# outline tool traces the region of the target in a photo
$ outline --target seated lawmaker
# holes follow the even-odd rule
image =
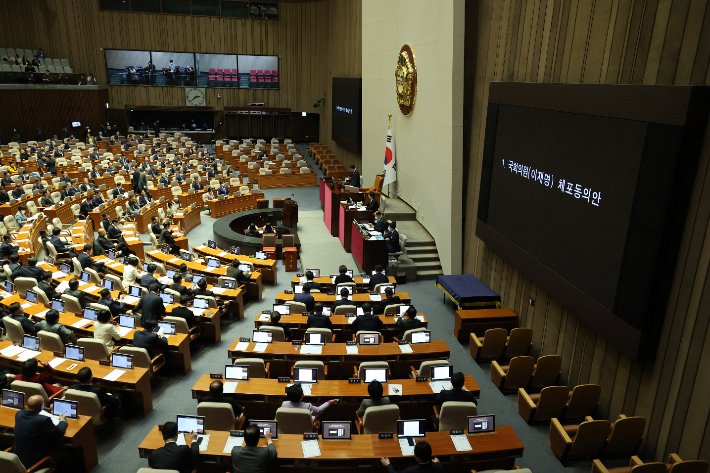
[[[371,276],[370,281],[370,289],[373,290],[379,284],[385,284],[389,283],[389,278],[384,272],[384,268],[380,265],[376,265],[375,270],[375,274]]]
[[[348,287],[342,287],[340,290],[340,294],[341,298],[335,301],[332,306],[333,314],[336,308],[342,305],[353,305],[353,302],[349,298],[350,293]]]
[[[42,320],[35,325],[37,331],[45,331],[53,333],[59,336],[64,345],[72,344],[77,345],[77,338],[73,331],[69,329],[64,325],[59,322],[60,313],[56,310],[52,309],[45,314],[45,320]]]
[[[386,233],[388,226],[388,222],[384,218],[382,212],[376,211],[373,224],[374,230],[382,234]]]
[[[122,337],[120,333],[116,328],[115,324],[112,320],[111,313],[107,310],[103,309],[98,311],[96,320],[94,324],[94,339],[95,339],[103,343],[110,352],[115,346],[114,340],[121,340]]]
[[[337,287],[338,284],[347,283],[354,283],[354,280],[347,273],[347,268],[344,264],[339,267],[339,275],[335,277],[334,284]]]
[[[120,316],[126,309],[125,303],[119,301],[113,300],[111,292],[108,288],[103,288],[100,293],[100,297],[98,301],[98,304],[108,307],[111,314],[114,317]]]
[[[15,377],[15,381],[22,381],[41,384],[48,396],[51,396],[61,391],[61,387],[50,383],[53,377],[55,370],[48,364],[35,358],[31,358],[21,363],[20,374]],[[42,372],[38,372],[39,367],[43,368]]]
[[[312,311],[315,303],[314,297],[310,293],[310,287],[303,285],[303,292],[301,293],[294,294],[294,302],[304,303],[308,312]]]
[[[76,257],[77,255],[74,251],[71,246],[59,238],[61,232],[61,228],[55,227],[52,231],[52,237],[50,237],[49,241],[55,248],[58,253],[68,253],[72,255],[72,257]],[[99,233],[102,232],[100,228]]]
[[[199,443],[197,442],[198,436],[195,432],[190,432],[191,446],[177,444],[178,436],[184,435],[178,432],[177,423],[170,421],[164,423],[160,429],[165,445],[155,450],[151,453],[151,467],[156,469],[165,470],[174,470],[180,473],[190,473],[192,470],[191,462],[198,459],[199,455]]]
[[[360,406],[357,411],[357,416],[361,418],[365,415],[366,410],[371,407],[386,405],[390,405],[390,399],[387,397],[383,397],[383,387],[380,381],[374,380],[368,386],[369,399],[363,399]]]
[[[152,283],[158,284],[161,290],[167,286],[158,281],[155,277],[154,274],[157,268],[157,266],[153,263],[148,263],[147,268],[147,272],[140,277],[140,285],[145,288],[148,289]]]
[[[219,380],[215,380],[210,384],[209,389],[209,394],[202,399],[202,402],[210,402],[223,403],[231,405],[233,409],[235,417],[238,417],[243,411],[242,406],[231,397],[227,397],[223,395],[223,383]]]
[[[432,450],[430,444],[427,442],[422,440],[417,442],[414,448],[414,458],[418,465],[403,469],[402,473],[443,473],[445,470],[444,466],[440,463],[438,458],[432,458]],[[396,473],[396,471],[388,458],[381,458],[381,464],[387,468],[387,473]]]
[[[355,332],[360,331],[380,331],[384,328],[384,324],[378,316],[372,314],[372,309],[370,303],[365,303],[363,306],[363,316],[357,316],[352,323],[353,328]]]
[[[329,407],[334,404],[338,403],[339,399],[332,399],[327,401],[320,406],[316,406],[310,403],[303,402],[304,393],[300,383],[295,383],[286,387],[286,391],[287,401],[283,401],[281,407],[285,408],[306,409],[310,412],[313,419],[321,414]]]
[[[51,271],[45,270],[40,277],[40,279],[38,282],[38,288],[42,290],[50,301],[57,299],[60,299],[60,295],[56,292],[55,287],[52,283],[52,278],[53,274]]]
[[[111,418],[117,416],[120,410],[121,404],[119,397],[106,391],[104,387],[95,386],[92,384],[93,378],[93,374],[91,368],[85,366],[78,371],[76,379],[79,383],[69,386],[69,389],[81,391],[94,394],[96,395],[102,407],[107,407],[106,412],[106,417]]]
[[[406,331],[420,328],[423,324],[417,317],[417,311],[414,306],[410,305],[410,306],[405,313],[405,316],[401,317],[397,320],[396,324],[400,329],[398,337],[402,340]]]
[[[390,220],[389,225],[389,232],[385,238],[387,245],[387,249],[388,253],[392,253],[399,252],[400,250],[399,235],[396,229],[396,222]]]
[[[313,281],[314,277],[314,275],[312,271],[306,271],[305,276],[307,281],[303,284],[304,288],[308,286],[310,290],[315,290],[313,289],[320,291],[321,287],[320,283],[317,283]]]
[[[307,328],[325,328],[333,330],[333,326],[331,321],[329,317],[323,315],[323,304],[320,302],[315,302],[313,312],[308,316],[307,321]]]
[[[436,396],[435,401],[438,408],[441,409],[442,404],[449,401],[464,402],[470,402],[475,403],[476,401],[475,395],[464,386],[465,378],[464,374],[461,372],[457,372],[452,375],[451,382],[452,387],[448,390],[443,390]]]
[[[258,447],[260,436],[259,426],[252,424],[244,430],[244,446],[235,446],[232,450],[231,455],[232,465],[235,473],[266,473],[271,462],[276,459],[278,454],[272,439],[272,433],[269,431],[265,433],[265,438],[267,442],[267,447]]]
[[[370,191],[369,194],[370,199],[366,206],[366,210],[373,212],[377,211],[379,208],[379,203],[376,198],[376,195],[374,191]]]
[[[189,328],[192,328],[196,326],[204,320],[204,316],[200,316],[196,318],[194,314],[191,309],[187,307],[188,302],[192,299],[191,295],[187,294],[181,294],[179,302],[180,306],[173,309],[170,315],[174,317],[184,318]]]
[[[78,289],[79,285],[79,280],[75,277],[69,281],[69,287],[64,290],[64,294],[68,294],[77,298],[82,308],[86,308],[90,305],[84,293]]]
[[[13,302],[8,306],[7,311],[9,317],[16,321],[20,323],[25,334],[35,335],[37,331],[35,323],[30,320],[24,312],[23,308],[19,302]]]
[[[399,296],[394,296],[394,290],[390,287],[386,287],[385,292],[385,299],[381,301],[375,310],[375,314],[379,315],[383,314],[387,306],[397,304],[401,304],[401,300],[400,300]]]
[[[188,300],[193,299],[192,291],[188,288],[182,285],[183,278],[180,273],[176,273],[173,277],[173,283],[166,287],[177,292],[181,295],[186,295],[190,298]]]
[[[12,254],[19,254],[19,245],[12,245],[12,236],[9,234],[4,234],[3,237],[3,241],[0,245],[0,255],[4,260],[8,260]]]
[[[143,323],[143,331],[134,331],[134,339],[133,346],[137,348],[142,348],[146,349],[150,358],[153,359],[155,356],[153,349],[156,349],[162,351],[167,351],[168,347],[168,339],[164,335],[161,337],[156,329],[158,327],[156,319],[151,318],[146,320]]]
[[[226,275],[228,277],[236,279],[237,285],[241,285],[246,284],[250,281],[251,273],[244,273],[239,267],[241,263],[238,259],[232,260],[232,266],[227,268]]]
[[[43,269],[37,266],[38,261],[36,257],[32,256],[28,258],[26,266],[22,266],[17,269],[11,274],[11,278],[14,280],[19,277],[28,278],[33,278],[39,282],[41,278],[44,271]]]
[[[285,323],[280,323],[281,314],[277,312],[272,312],[269,322],[265,322],[261,325],[279,327],[283,329],[284,333],[286,339],[290,339],[292,335],[292,332],[289,326]]]
[[[85,244],[82,253],[77,256],[77,259],[81,265],[82,269],[90,268],[96,271],[101,275],[105,270],[105,264],[102,262],[98,262],[94,260],[91,256],[93,255],[93,246],[89,244]]]

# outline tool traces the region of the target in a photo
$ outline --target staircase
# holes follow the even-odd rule
[[[406,256],[400,257],[399,270],[406,270],[410,268],[416,270],[416,279],[434,279],[439,275],[443,273],[435,242],[428,232],[416,219],[416,211],[403,201],[395,198],[385,199],[385,218],[396,222],[398,232],[407,236]]]

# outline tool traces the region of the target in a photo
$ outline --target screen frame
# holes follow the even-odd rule
[[[322,440],[346,441],[352,440],[352,421],[322,421],[323,431]],[[327,424],[349,424],[349,436],[340,438],[326,437],[326,431]]]
[[[276,420],[267,420],[249,419],[247,425],[250,425],[258,423],[266,423],[273,424],[274,429],[273,427],[271,434],[272,434],[272,439],[278,439],[278,421]],[[261,434],[261,430],[260,435],[260,439],[266,438]]]
[[[426,419],[397,419],[397,431],[396,435],[398,439],[405,438],[426,438]],[[423,429],[423,434],[414,436],[410,436],[402,434],[401,436],[399,433],[399,426],[406,422],[412,422],[414,421],[419,422],[420,428],[420,433]],[[422,430],[422,422],[424,427]]]
[[[357,143],[340,135],[336,134],[332,127],[332,121],[331,124],[331,139],[343,147],[356,153],[361,152],[362,142],[362,78],[346,78],[332,77],[331,94],[331,98],[335,95],[333,90],[337,87],[359,89],[360,100],[359,109],[360,115],[360,120],[357,121],[359,127],[357,131],[358,139]],[[335,100],[331,100],[331,117],[334,112]]]
[[[206,418],[205,416],[191,415],[177,415],[176,418],[176,423],[179,427],[179,419],[182,418],[200,418],[203,420],[203,424],[202,432],[195,432],[199,434],[204,434],[205,432],[204,423]],[[183,433],[191,433],[189,432],[181,432],[178,426],[178,434]]]
[[[485,415],[467,416],[467,431],[469,435],[474,435],[488,433],[495,433],[495,414],[488,414],[490,415]],[[471,424],[471,420],[474,419],[482,418],[484,417],[488,417],[492,418],[492,429],[480,432],[470,431]]]

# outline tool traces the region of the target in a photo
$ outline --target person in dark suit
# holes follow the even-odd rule
[[[118,239],[122,236],[122,231],[118,228],[119,222],[118,218],[114,218],[110,223],[106,229],[107,235],[109,239]]]
[[[141,207],[144,206],[151,204],[153,201],[152,196],[151,196],[146,187],[142,192],[139,197],[139,204]]]
[[[205,296],[212,297],[216,299],[215,293],[207,289],[207,283],[205,277],[197,282],[197,289],[193,289],[193,296]],[[217,301],[218,304],[221,305],[221,301]]]
[[[20,200],[25,193],[24,190],[21,186],[19,186],[14,189],[13,189],[11,194],[13,199]]]
[[[121,197],[126,192],[123,188],[123,184],[122,182],[118,182],[115,187],[111,192],[112,197],[115,199]]]
[[[109,218],[107,213],[103,212],[101,215],[102,217],[101,226],[104,230],[108,231],[109,225],[110,227],[111,222]]]
[[[348,299],[350,293],[347,287],[344,287],[340,289],[340,293],[341,299],[339,299],[333,302],[332,309],[334,314],[336,308],[339,306],[344,305],[353,305],[352,301]]]
[[[410,306],[405,313],[405,316],[401,317],[397,320],[396,325],[400,328],[399,337],[402,340],[406,331],[415,329],[420,328],[423,324],[420,320],[416,318],[417,312],[416,308],[410,305]]]
[[[147,272],[141,277],[140,281],[140,285],[148,289],[152,283],[158,284],[161,290],[165,288],[166,286],[162,284],[155,278],[154,274],[157,268],[157,266],[153,263],[149,263],[147,266]]]
[[[76,257],[76,254],[70,246],[59,238],[59,234],[61,233],[61,228],[55,227],[52,231],[52,236],[49,241],[52,243],[58,253],[68,253],[72,255],[72,257]]]
[[[27,259],[27,266],[23,266],[19,268],[11,274],[11,278],[14,280],[18,277],[29,278],[33,278],[40,282],[44,270],[37,266],[38,261],[36,257],[32,256]]]
[[[80,192],[80,190],[77,186],[73,184],[68,184],[70,185],[67,185],[66,191],[68,195],[73,197],[75,195]]]
[[[196,191],[199,191],[203,189],[204,187],[204,186],[199,180],[195,180],[192,184],[192,188]]]
[[[292,335],[292,331],[290,327],[285,323],[280,323],[281,314],[277,312],[273,312],[270,317],[270,321],[262,323],[262,325],[279,327],[283,329],[286,340],[290,339]]]
[[[314,277],[313,273],[311,271],[307,271],[305,274],[306,279],[306,283],[302,284],[305,290],[306,286],[311,290],[321,290],[321,286],[320,283],[317,283],[313,281]]]
[[[56,299],[60,299],[60,295],[56,292],[54,286],[51,284],[52,280],[52,271],[43,271],[43,272],[38,283],[38,288],[42,290],[50,301]]]
[[[360,174],[355,165],[353,164],[349,166],[351,171],[350,178],[350,185],[356,187],[360,188]]]
[[[90,179],[95,179],[101,177],[102,175],[100,171],[98,169],[94,168],[89,174]]]
[[[9,203],[10,199],[10,196],[8,195],[6,190],[5,190],[4,187],[0,188],[0,205],[2,204]]]
[[[192,291],[188,288],[182,285],[183,278],[181,274],[177,273],[173,277],[173,284],[170,284],[167,288],[177,292],[182,296],[186,295],[190,298],[187,300],[192,300]]]
[[[462,372],[457,372],[452,375],[451,382],[452,388],[448,390],[443,390],[436,396],[435,401],[436,405],[440,410],[443,403],[448,401],[465,402],[470,402],[475,403],[476,399],[474,393],[468,391],[464,385],[465,377]]]
[[[6,171],[3,175],[2,180],[1,178],[0,183],[4,188],[4,186],[13,185],[15,184],[11,177],[10,173]]]
[[[401,303],[399,296],[394,296],[394,290],[390,287],[385,288],[385,299],[381,301],[375,310],[375,314],[384,314],[385,309],[388,305],[399,304]]]
[[[196,326],[204,320],[204,315],[196,318],[193,312],[187,307],[187,303],[192,299],[192,296],[188,294],[181,294],[180,299],[180,306],[172,310],[171,315],[173,317],[179,317],[185,319],[189,328],[192,328]],[[174,276],[178,278],[178,275]]]
[[[376,211],[373,224],[374,230],[384,235],[388,227],[388,222],[384,218],[382,212]]]
[[[10,256],[9,261],[10,261],[8,265],[10,269],[10,275],[6,275],[9,276],[19,268],[24,265],[19,261],[19,254],[17,253],[12,253]],[[46,229],[43,229],[45,233],[46,236]],[[40,237],[42,234],[42,232],[40,232]]]
[[[221,183],[217,190],[217,194],[219,195],[223,195],[228,196],[229,194],[229,190],[225,184],[225,182],[221,182]]]
[[[376,195],[374,191],[370,191],[369,194],[370,199],[366,206],[366,210],[373,212],[377,211],[379,208],[379,203],[376,198]]]
[[[141,311],[142,324],[145,328],[145,324],[149,319],[160,320],[165,315],[166,311],[162,300],[158,294],[161,286],[159,282],[155,282],[149,286],[149,293],[142,296],[136,307],[136,311]]]
[[[414,449],[414,457],[417,463],[417,465],[403,469],[401,473],[443,473],[445,470],[444,466],[439,462],[438,458],[432,458],[432,450],[430,444],[424,440],[416,442]],[[388,473],[396,473],[396,471],[388,458],[381,458],[382,465],[386,467]]]
[[[346,265],[341,265],[339,268],[339,275],[335,277],[334,285],[338,286],[336,285],[343,283],[354,282],[354,280],[347,273],[346,275],[347,269]]]
[[[370,281],[370,289],[373,290],[379,284],[385,284],[389,283],[389,277],[385,274],[381,265],[376,265],[375,270],[375,274],[371,276]]]
[[[103,249],[104,250],[115,248],[115,244],[108,239],[107,236],[106,230],[102,228],[101,227],[98,231],[99,235],[96,240]]]
[[[265,473],[268,469],[268,465],[277,458],[277,451],[272,441],[272,436],[270,431],[265,433],[265,437],[267,442],[267,447],[258,447],[260,434],[258,425],[252,424],[245,429],[244,436],[244,446],[237,446],[232,449],[231,455],[233,467],[235,473]]]
[[[4,260],[10,259],[11,254],[19,253],[19,246],[11,244],[12,238],[10,234],[4,234],[3,237],[3,241],[0,245],[0,254]]]
[[[372,309],[370,303],[365,303],[363,306],[363,315],[356,317],[352,324],[354,331],[380,331],[384,328],[384,324],[378,316],[372,314]]]
[[[77,298],[82,308],[86,308],[90,305],[84,293],[78,289],[79,284],[79,280],[76,278],[72,278],[69,282],[69,287],[64,290],[64,294],[68,294]]]
[[[167,187],[168,186],[170,185],[170,181],[165,174],[166,173],[161,173],[161,177],[158,179],[158,183],[161,184],[162,184]]]
[[[310,293],[310,287],[307,287],[304,285],[302,293],[294,294],[294,302],[304,303],[306,307],[306,311],[312,311],[315,303],[314,297]]]
[[[33,323],[25,314],[19,302],[14,302],[8,306],[7,312],[9,315],[9,317],[15,320],[20,323],[25,334],[29,334],[34,335],[37,331],[34,321]]]
[[[103,262],[98,262],[94,260],[91,256],[93,255],[93,245],[85,244],[83,250],[83,252],[76,257],[83,268],[90,268],[95,270],[101,274],[103,274],[105,270],[105,266]]]
[[[87,196],[84,202],[81,203],[80,208],[79,214],[84,218],[88,218],[89,213],[93,210],[94,206],[93,204],[93,200],[91,196]]]
[[[83,367],[78,371],[76,379],[79,383],[70,386],[69,389],[77,390],[95,394],[103,407],[106,406],[106,417],[115,417],[119,412],[121,405],[121,403],[118,396],[107,393],[105,388],[92,385],[93,373],[89,367]]]
[[[168,348],[168,341],[166,336],[160,337],[156,331],[157,323],[159,319],[149,318],[142,322],[143,330],[135,332],[133,346],[139,348],[145,348],[148,352],[150,358],[152,359],[156,356],[153,351],[154,348],[165,352]]]
[[[329,317],[323,315],[323,304],[320,302],[316,302],[314,306],[313,312],[308,316],[307,323],[307,328],[327,328],[331,330],[333,329],[332,323]]]
[[[124,312],[126,308],[124,303],[114,300],[111,295],[111,291],[105,288],[100,291],[100,297],[98,301],[98,304],[108,307],[110,312],[113,317],[116,317],[120,315]]]
[[[232,398],[224,396],[223,393],[223,385],[222,381],[216,380],[210,384],[209,389],[209,394],[202,399],[202,402],[212,402],[230,404],[233,409],[235,417],[238,417],[243,411],[243,407]]]
[[[388,253],[392,253],[400,251],[399,235],[396,229],[396,222],[390,220],[389,225],[389,232],[385,239],[387,242],[387,249]]]
[[[190,433],[191,442],[191,446],[183,445],[179,446],[176,442],[179,434],[176,422],[165,422],[160,429],[166,445],[155,450],[151,453],[151,466],[156,469],[175,470],[181,473],[189,473],[192,471],[191,460],[198,460],[199,452],[198,434],[194,432]]]
[[[176,255],[180,255],[180,249],[175,242],[174,238],[172,234],[172,230],[168,225],[164,225],[159,238],[158,239],[161,244],[166,244],[169,246],[169,250],[170,254]]]
[[[79,187],[81,192],[89,192],[92,188],[92,186],[88,178],[84,178],[82,183]]]
[[[239,270],[240,261],[236,259],[232,261],[232,266],[227,268],[226,275],[228,277],[236,279],[238,285],[247,284],[250,280],[251,274],[250,272],[244,273],[240,268]]]
[[[104,201],[99,190],[95,188],[94,193],[94,195],[92,199],[92,203],[94,207],[95,208],[104,203]]]
[[[57,462],[57,472],[78,471],[73,469],[77,466],[73,450],[63,451],[55,450],[61,442],[68,425],[65,415],[59,415],[59,423],[55,426],[51,418],[40,414],[44,407],[44,398],[40,395],[34,395],[29,397],[26,403],[27,408],[23,410],[18,410],[15,417],[13,453],[17,455],[23,465],[34,465],[44,458],[50,456]]]
[[[40,198],[40,202],[39,202],[41,207],[50,207],[54,205],[54,201],[47,195],[47,191],[45,190],[41,192],[42,197]]]

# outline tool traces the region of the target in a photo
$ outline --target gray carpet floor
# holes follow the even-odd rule
[[[195,343],[192,349],[192,370],[188,375],[168,374],[155,376],[152,381],[154,411],[144,418],[139,416],[111,421],[97,429],[100,464],[95,471],[99,473],[134,472],[149,463],[138,456],[138,446],[155,425],[175,418],[176,414],[195,414],[196,402],[191,397],[191,387],[202,374],[221,370],[228,361],[227,348],[238,337],[251,335],[254,319],[262,309],[270,308],[277,293],[289,287],[293,273],[285,273],[283,264],[278,263],[278,286],[264,284],[262,302],[245,302],[245,318],[240,322],[222,321],[222,340],[217,346]],[[515,395],[504,396],[490,382],[490,368],[488,364],[479,365],[469,356],[468,347],[453,338],[455,309],[450,302],[446,303],[441,291],[436,288],[433,281],[418,281],[404,285],[402,289],[410,294],[418,311],[427,315],[433,338],[445,340],[451,350],[451,362],[456,369],[473,376],[482,390],[478,408],[480,414],[494,413],[498,425],[512,425],[525,447],[523,457],[516,462],[521,466],[531,468],[534,473],[587,472],[591,471],[591,462],[585,460],[564,468],[549,449],[549,427],[529,427],[518,414]],[[338,240],[329,236],[323,222],[317,187],[265,191],[267,198],[294,196],[299,204],[299,232],[304,254],[313,254],[308,263],[324,269],[344,264],[352,268],[352,257],[343,250]],[[202,223],[189,234],[190,246],[200,244],[211,238],[213,220],[203,212]],[[616,461],[604,461],[609,466],[623,466],[629,463],[627,458]]]

